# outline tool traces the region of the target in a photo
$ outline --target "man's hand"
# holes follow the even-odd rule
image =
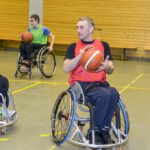
[[[51,46],[48,47],[48,48],[51,53],[53,51],[53,47]]]
[[[20,34],[20,39],[23,40],[23,34]]]
[[[95,47],[92,45],[87,45],[87,46],[80,50],[80,53],[81,55],[90,48]]]
[[[109,63],[109,56],[107,56],[104,62],[100,63],[103,64],[99,66],[99,67],[96,71],[96,72],[105,71],[107,72],[105,73],[111,74],[113,70],[114,69],[110,67],[108,61]]]

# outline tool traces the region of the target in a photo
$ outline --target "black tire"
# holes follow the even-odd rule
[[[17,69],[14,76],[16,77],[14,78],[17,78],[18,74],[18,73]]]
[[[56,60],[55,56],[53,52],[49,52],[49,48],[48,50],[47,46],[46,46],[42,48],[39,53],[38,58],[38,66],[42,75],[47,78],[53,77],[51,76],[55,73],[56,65]]]
[[[130,128],[130,125],[128,113],[125,106],[121,100],[120,100],[116,108],[112,121],[116,128],[117,129],[118,129],[123,133],[122,135],[122,139],[124,139],[128,136]],[[117,135],[115,131],[113,131],[114,135],[117,137]]]

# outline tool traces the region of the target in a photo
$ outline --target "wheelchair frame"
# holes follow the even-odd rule
[[[2,121],[0,121],[0,133],[3,134],[7,131],[8,127],[9,127],[14,124],[17,120],[18,119],[18,115],[16,109],[13,97],[10,91],[10,89],[7,93],[8,97],[10,107],[11,105],[11,110],[9,106],[8,109],[6,106],[5,99],[2,93],[0,93],[0,96],[2,99],[4,110],[5,116],[2,117],[6,118]]]
[[[90,112],[90,116],[92,116],[91,105],[85,103],[85,100],[81,86],[76,82],[73,86],[60,94],[57,99],[53,108],[51,118],[51,127],[50,125],[51,133],[51,137],[54,143],[58,145],[62,144],[67,140],[73,144],[80,146],[86,147],[87,148],[98,149],[100,150],[104,148],[112,148],[113,150],[117,147],[121,147],[123,145],[128,141],[129,127],[129,120],[127,111],[123,103],[120,99],[116,110],[113,117],[111,125],[111,137],[112,135],[115,140],[115,144],[96,145],[95,142],[95,133],[94,128],[92,125],[92,118],[83,118],[77,116],[76,113],[77,108],[84,112]],[[87,138],[86,140],[86,136],[81,129],[81,126],[78,125],[78,122],[82,122],[83,124],[90,123],[90,128],[92,132],[92,142],[91,144]],[[87,106],[89,110],[85,109],[84,106],[85,105]],[[66,105],[64,104],[67,103]]]
[[[49,52],[48,47],[46,46],[41,47],[43,48],[37,49],[32,53],[31,58],[31,64],[29,66],[29,70],[26,72],[25,73],[20,70],[22,64],[27,65],[23,63],[23,59],[21,55],[20,56],[20,52],[19,54],[17,62],[17,69],[15,73],[15,77],[19,76],[18,75],[18,73],[24,74],[28,75],[29,80],[30,79],[32,75],[32,68],[36,67],[39,68],[39,69],[41,73],[44,77],[48,78],[52,77],[56,70],[56,59],[53,51]],[[45,71],[44,68],[45,65],[50,64],[52,63],[53,66],[52,69],[50,65],[49,70],[50,71]],[[48,60],[49,58],[53,60],[52,62],[48,63]]]

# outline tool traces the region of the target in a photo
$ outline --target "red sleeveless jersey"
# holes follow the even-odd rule
[[[83,67],[79,64],[75,69],[70,72],[69,81],[70,85],[72,85],[75,81],[88,82],[105,82],[106,80],[106,75],[105,71],[98,72],[96,73],[94,72],[90,73],[92,72],[87,72],[87,71],[83,69]],[[86,44],[81,41],[80,41],[76,43],[75,54],[75,58],[78,54],[79,55],[81,49],[82,49],[88,45],[90,44]],[[93,46],[97,48],[96,49],[102,52],[104,58],[104,47],[102,43],[101,41],[100,43],[100,41],[96,39],[91,45],[95,45]]]

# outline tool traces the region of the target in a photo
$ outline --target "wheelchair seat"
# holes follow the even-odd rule
[[[111,136],[115,142],[116,143],[110,144],[96,144],[95,139],[95,131],[93,123],[93,110],[94,106],[88,103],[86,103],[83,91],[79,83],[75,81],[75,84],[65,91],[62,92],[58,97],[54,105],[51,116],[51,128],[50,126],[52,140],[58,145],[62,144],[67,140],[73,144],[84,147],[89,148],[99,149],[108,148],[115,149],[116,147],[120,147],[126,143],[128,139],[129,129],[129,120],[127,111],[123,103],[120,99],[113,116],[111,126]],[[92,134],[92,138],[91,141],[86,137],[88,129],[90,129]]]
[[[50,52],[48,48],[48,46],[43,46],[42,48],[38,49],[37,49],[33,52],[31,56],[30,63],[26,68],[28,69],[24,71],[21,70],[21,66],[23,65],[27,65],[23,62],[23,58],[20,53],[18,54],[17,67],[15,74],[15,77],[17,77],[19,72],[21,74],[26,74],[28,78],[31,78],[32,74],[32,69],[36,67],[40,70],[41,74],[45,77],[48,78],[52,77],[55,72],[56,68],[56,59],[53,51]]]
[[[7,99],[9,102],[9,106],[6,105],[6,98],[2,95],[4,94],[0,93],[0,97],[2,100],[2,102],[0,108],[0,134],[5,134],[7,132],[11,125],[13,125],[17,120],[18,116],[15,105],[12,95],[10,91],[10,89],[7,93],[7,95],[8,99]]]

